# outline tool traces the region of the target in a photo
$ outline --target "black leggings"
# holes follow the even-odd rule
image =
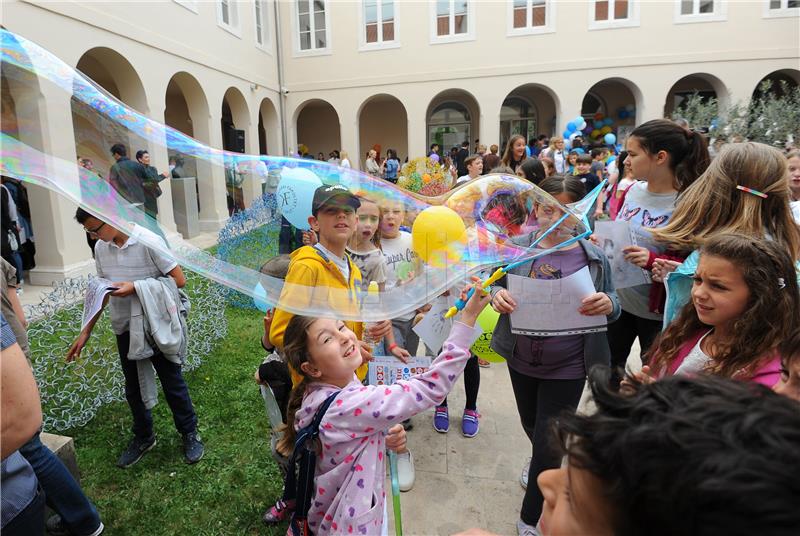
[[[477,400],[480,383],[480,369],[477,356],[473,354],[467,362],[463,373],[466,398],[465,410],[477,410]],[[447,398],[445,398],[441,405],[447,407]]]
[[[634,342],[638,336],[641,349],[641,359],[643,364],[647,364],[646,354],[661,331],[662,327],[662,321],[642,318],[623,310],[618,320],[608,325],[607,336],[611,354],[612,378],[612,385],[618,388],[626,366],[626,362]]]
[[[532,457],[529,469],[528,483],[520,513],[520,517],[524,523],[535,526],[541,516],[544,498],[536,482],[539,474],[546,470],[560,467],[561,461],[560,453],[553,448],[551,434],[551,420],[566,411],[573,412],[577,409],[586,379],[563,380],[534,378],[515,371],[509,367],[510,376],[518,410],[523,428],[532,444]]]

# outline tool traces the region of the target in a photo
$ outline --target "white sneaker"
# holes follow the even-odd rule
[[[529,470],[532,457],[527,457],[520,476],[520,483],[523,489],[527,489],[528,482],[529,476]]]
[[[415,470],[413,457],[410,451],[397,454],[397,458],[398,480],[400,491],[404,492],[412,489],[415,481]]]
[[[517,532],[518,536],[541,536],[535,526],[532,526],[525,523],[520,519],[517,522]]]

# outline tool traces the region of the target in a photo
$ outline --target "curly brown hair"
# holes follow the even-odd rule
[[[773,241],[733,234],[721,234],[709,239],[701,249],[700,255],[714,256],[727,260],[739,268],[749,289],[748,303],[743,313],[735,322],[731,330],[732,337],[726,341],[718,341],[707,372],[725,377],[741,379],[751,378],[759,367],[784,350],[786,337],[797,330],[797,323],[800,316],[800,293],[798,289],[796,269],[790,256],[783,246]],[[651,348],[648,358],[653,372],[660,373],[666,371],[688,339],[709,327],[700,321],[692,301],[684,306],[676,320],[668,326]]]

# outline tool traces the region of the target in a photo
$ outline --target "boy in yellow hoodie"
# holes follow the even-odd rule
[[[280,308],[281,303],[301,308],[326,304],[332,311],[351,310],[358,307],[357,289],[361,288],[361,273],[345,252],[346,245],[356,228],[356,211],[360,206],[360,201],[344,186],[338,184],[321,186],[315,192],[312,204],[312,215],[308,220],[311,227],[319,237],[319,242],[313,246],[307,245],[292,252],[288,272],[278,306],[275,311],[269,334],[270,341],[275,347],[282,348],[285,329],[293,314]],[[363,380],[367,373],[367,362],[371,357],[369,346],[362,343],[361,351],[364,362],[357,372],[358,377]],[[377,324],[373,334],[379,338],[392,327],[389,320]],[[346,325],[361,339],[363,331],[363,322],[345,321]],[[300,376],[292,372],[293,384],[299,382]]]

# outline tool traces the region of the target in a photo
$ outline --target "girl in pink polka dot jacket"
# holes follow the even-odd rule
[[[388,428],[442,402],[463,370],[470,355],[469,349],[476,338],[474,327],[477,317],[489,301],[488,296],[477,290],[470,299],[440,353],[426,373],[388,386],[363,386],[353,372],[362,364],[357,337],[341,320],[294,316],[287,326],[284,342],[284,353],[291,367],[302,373],[303,379],[292,391],[287,412],[287,433],[291,434],[311,423],[318,408],[333,392],[340,392],[321,420],[319,438],[321,445],[316,463],[315,492],[308,515],[308,527],[316,534],[382,534],[386,528],[385,490],[385,435]],[[464,299],[469,286],[461,293]]]

